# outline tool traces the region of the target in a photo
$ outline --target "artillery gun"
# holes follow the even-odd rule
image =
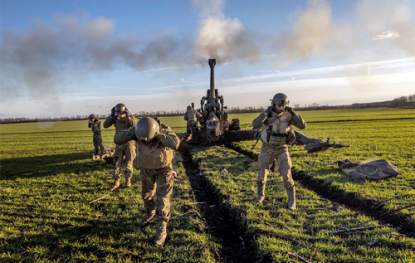
[[[224,97],[219,94],[218,89],[215,88],[214,70],[216,63],[216,59],[209,59],[208,63],[210,67],[210,89],[207,90],[206,95],[201,98],[200,103],[201,107],[199,111],[203,116],[199,119],[200,127],[200,131],[189,134],[181,133],[177,134],[183,141],[192,144],[197,144],[211,142],[227,143],[246,140],[253,140],[253,131],[240,131],[239,120],[237,119],[230,120],[226,111],[227,107],[224,104]],[[194,105],[192,102],[192,107],[194,110]]]

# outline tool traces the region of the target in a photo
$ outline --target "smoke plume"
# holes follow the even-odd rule
[[[116,24],[114,20],[102,17],[90,20],[83,20],[73,16],[58,15],[54,17],[52,25],[46,25],[39,22],[31,29],[22,33],[3,33],[1,40],[0,55],[1,63],[0,70],[1,102],[23,95],[27,89],[31,98],[37,98],[46,104],[52,103],[53,107],[58,107],[57,99],[61,84],[76,81],[88,72],[110,71],[115,68],[128,67],[142,71],[162,67],[173,67],[198,64],[205,64],[207,59],[214,57],[220,63],[239,61],[255,62],[262,56],[273,53],[277,61],[283,60],[286,64],[296,61],[306,61],[312,57],[332,58],[343,52],[349,60],[368,61],[374,58],[379,59],[391,53],[405,52],[411,55],[415,54],[415,24],[409,0],[358,0],[355,10],[355,20],[349,23],[334,20],[329,3],[325,0],[309,0],[307,8],[297,14],[291,22],[291,28],[282,34],[267,34],[257,30],[247,29],[239,19],[225,16],[224,11],[224,0],[192,0],[199,13],[198,26],[194,36],[182,37],[173,31],[166,31],[150,36],[145,36],[138,34],[120,35],[115,32]],[[376,48],[379,52],[365,52],[370,55],[355,55]]]

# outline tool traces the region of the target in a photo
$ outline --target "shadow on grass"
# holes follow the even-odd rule
[[[63,154],[39,156],[7,159],[1,160],[1,169],[0,180],[15,180],[18,178],[32,178],[49,176],[64,173],[73,173],[78,174],[87,171],[91,171],[102,170],[107,167],[102,161],[93,161],[90,152],[80,152],[82,153]],[[79,161],[87,160],[88,158],[91,162],[85,162],[79,163]]]
[[[137,252],[133,253],[129,251],[137,248],[134,241],[124,236],[124,234],[139,231],[131,221],[135,223],[135,218],[123,218],[116,220],[100,220],[80,222],[81,226],[76,226],[65,224],[53,223],[48,225],[54,229],[53,233],[45,233],[32,235],[23,233],[18,237],[10,239],[3,243],[0,249],[0,254],[9,252],[11,254],[18,254],[22,256],[21,261],[28,262],[37,259],[46,259],[50,260],[63,259],[71,259],[76,253],[81,253],[85,256],[94,256],[102,259],[109,256],[116,259],[117,257],[129,258],[137,260],[141,257]],[[154,237],[151,235],[147,235],[140,241],[151,246]],[[103,244],[96,240],[108,240],[108,237],[112,237],[115,242]],[[123,252],[115,251],[122,248]],[[33,248],[37,247],[39,249],[28,249],[29,247]],[[146,253],[143,250],[139,252]],[[6,258],[4,262],[8,262]]]

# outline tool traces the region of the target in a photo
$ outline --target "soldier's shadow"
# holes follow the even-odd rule
[[[106,168],[103,162],[94,162],[91,157],[93,153],[89,152],[79,152],[81,153],[62,154],[28,157],[5,159],[1,160],[1,167],[0,180],[15,180],[18,178],[30,178],[50,176],[62,173],[73,173],[78,174],[90,170],[102,170]],[[89,162],[79,162],[82,160],[92,160]]]
[[[76,219],[72,218],[66,223],[61,223],[57,221],[46,220],[44,223],[55,229],[52,233],[45,233],[25,235],[22,231],[20,236],[9,239],[3,245],[0,251],[20,254],[24,258],[33,260],[41,258],[54,259],[63,259],[67,260],[78,254],[89,255],[93,254],[94,256],[102,259],[108,257],[116,258],[120,256],[118,249],[121,247],[127,251],[136,249],[136,242],[137,237],[132,237],[129,233],[138,233],[139,239],[145,243],[150,249],[154,236],[138,230],[135,224],[135,217],[113,218],[109,219],[97,219],[95,220],[82,218]],[[101,244],[96,240],[107,240],[109,237],[119,241],[111,244]],[[46,254],[40,254],[34,250],[27,249],[32,246],[46,249]],[[132,253],[126,255],[122,255],[136,260],[140,259],[140,254]],[[142,254],[147,253],[143,249]]]

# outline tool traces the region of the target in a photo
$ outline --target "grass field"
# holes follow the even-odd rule
[[[126,262],[130,261],[151,262],[225,262],[220,256],[222,249],[221,239],[210,234],[204,215],[196,204],[195,196],[179,155],[175,158],[174,169],[179,172],[172,198],[172,217],[188,213],[172,220],[168,226],[168,239],[163,249],[152,246],[155,230],[150,228],[143,232],[135,226],[144,214],[138,170],[134,171],[133,188],[110,192],[112,166],[90,160],[93,151],[92,136],[86,121],[65,122],[14,124],[0,125],[0,200],[0,262],[74,262],[87,261]],[[378,220],[347,208],[339,212],[333,210],[335,204],[324,199],[297,183],[299,204],[298,212],[288,211],[278,204],[287,200],[279,177],[269,176],[266,202],[261,207],[253,203],[256,172],[256,165],[241,154],[226,148],[216,146],[209,148],[194,148],[189,151],[218,193],[229,197],[219,201],[231,211],[243,211],[236,221],[244,230],[244,239],[252,243],[259,258],[268,259],[278,262],[301,262],[298,258],[287,253],[292,252],[313,262],[415,262],[414,237],[407,236],[390,227],[377,228],[351,234],[337,235],[328,233],[346,227],[377,226],[383,224]],[[349,144],[350,148],[332,149],[328,152],[310,156],[302,147],[294,146],[290,150],[294,168],[305,172],[310,176],[346,192],[356,194],[358,198],[382,201],[394,197],[383,207],[393,213],[398,209],[415,203],[415,111],[403,109],[371,109],[367,110],[309,111],[299,113],[309,124],[303,132],[308,136]],[[378,181],[359,181],[351,178],[337,169],[333,161],[347,159],[363,162],[383,158],[396,165],[401,174],[397,177]],[[184,132],[186,124],[182,117],[166,117],[161,120],[178,132]],[[249,129],[251,121],[259,114],[234,114],[230,118],[239,118],[243,127]],[[104,147],[113,148],[114,128],[102,131]],[[414,207],[398,211],[414,222]],[[254,141],[238,143],[241,148],[250,149]],[[88,205],[88,202],[109,193],[107,198]],[[219,172],[226,168],[230,173],[224,175]],[[253,151],[259,153],[260,144]]]
[[[415,258],[415,253],[414,249],[415,239],[403,236],[388,227],[378,228],[356,233],[340,235],[330,234],[330,232],[347,228],[378,226],[382,224],[372,218],[358,214],[346,208],[335,211],[336,205],[318,197],[316,194],[297,184],[298,211],[288,211],[282,203],[286,202],[286,196],[281,177],[271,176],[267,186],[267,199],[261,207],[253,202],[256,195],[256,165],[244,156],[224,147],[215,146],[207,148],[195,148],[191,150],[194,161],[198,163],[208,179],[217,188],[220,195],[229,196],[227,203],[231,210],[243,210],[241,214],[241,221],[246,227],[246,234],[256,237],[252,239],[258,249],[257,253],[263,256],[270,255],[273,260],[277,262],[289,261],[289,252],[296,253],[311,261],[324,261],[355,262],[359,261],[370,262],[412,262]],[[372,241],[379,240],[381,245],[369,246]],[[228,170],[228,174],[220,173],[224,169]],[[214,156],[221,155],[219,160]]]

